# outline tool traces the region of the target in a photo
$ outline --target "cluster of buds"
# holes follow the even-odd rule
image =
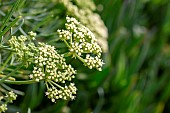
[[[13,51],[16,51],[16,55],[17,55],[19,59],[25,59],[23,58],[25,55],[25,53],[29,52],[29,49],[25,44],[26,39],[27,41],[27,37],[22,35],[18,37],[14,36],[12,36],[12,37],[9,41],[11,48],[15,50]]]
[[[15,51],[17,56],[19,60],[28,60],[33,57],[35,52],[33,51],[36,51],[36,47],[35,47],[34,43],[30,42],[31,43],[26,44],[26,41],[36,40],[35,39],[36,34],[32,32],[27,33],[31,35],[27,36],[21,35],[17,37],[15,36],[11,36],[13,37],[9,40],[9,44],[14,51]]]
[[[76,57],[82,60],[80,61],[83,61],[84,65],[90,68],[90,69],[95,68],[100,71],[102,70],[101,68],[104,63],[103,62],[101,58],[102,49],[101,48],[98,44],[96,39],[94,35],[88,28],[84,26],[74,18],[72,17],[66,17],[66,22],[65,27],[66,25],[66,30],[58,30],[59,37],[64,41],[69,49],[70,52],[72,53],[73,57]],[[87,56],[84,58],[83,60],[83,56]]]
[[[8,103],[12,103],[14,99],[15,101],[17,96],[13,91],[11,91],[7,93],[5,94],[7,95],[3,96],[1,94],[0,99],[0,113],[3,112],[5,112],[7,109],[7,105]]]

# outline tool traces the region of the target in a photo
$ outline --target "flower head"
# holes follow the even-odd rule
[[[90,68],[90,69],[95,68],[101,71],[101,68],[104,63],[103,62],[101,58],[102,49],[101,48],[97,42],[97,40],[94,35],[88,28],[84,26],[74,18],[72,17],[66,17],[66,22],[65,27],[66,25],[66,30],[58,30],[59,37],[65,42],[69,49],[69,50],[73,55],[73,57],[77,57],[83,61],[84,65]],[[84,56],[85,58],[82,57]]]
[[[101,46],[103,51],[106,52],[108,51],[108,46],[107,42],[108,32],[106,26],[105,27],[104,23],[99,15],[99,14],[93,12],[96,10],[96,7],[93,1],[91,0],[84,0],[86,1],[80,0],[58,0],[54,2],[57,2],[61,4],[65,7],[67,15],[72,16],[79,20],[82,24],[88,27],[94,34],[98,40],[97,41],[100,45]]]
[[[43,43],[39,43],[37,49],[39,50],[37,54],[37,55],[34,56],[35,61],[35,65],[31,75],[30,74],[30,78],[35,80],[36,81],[45,80],[49,81],[50,80],[57,82],[65,83],[67,81],[71,81],[75,76],[73,75],[77,73],[76,72],[72,67],[71,65],[67,65],[63,56],[63,55],[58,54],[54,47],[55,46],[48,45]]]
[[[55,49],[55,47],[47,44],[42,43],[38,43],[38,54],[34,57],[35,61],[35,65],[31,75],[30,74],[30,78],[38,82],[41,80],[42,80],[46,81],[47,89],[47,90],[46,94],[49,99],[51,99],[52,102],[55,102],[57,98],[58,99],[63,99],[68,100],[66,99],[71,99],[71,100],[75,98],[76,97],[72,95],[75,94],[76,94],[76,90],[72,90],[70,89],[75,89],[77,88],[73,85],[69,85],[68,87],[65,83],[68,81],[71,81],[73,77],[74,78],[75,78],[76,70],[73,69],[71,65],[67,65],[63,56],[63,55],[57,53],[57,52]],[[65,87],[61,86],[64,84],[65,84]]]

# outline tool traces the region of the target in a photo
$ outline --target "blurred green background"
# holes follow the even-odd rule
[[[109,50],[103,54],[105,64],[102,72],[86,69],[80,62],[72,61],[73,65],[78,68],[78,74],[75,82],[78,89],[77,96],[74,101],[67,101],[59,100],[55,103],[50,102],[44,95],[45,88],[43,83],[37,83],[39,84],[12,86],[17,89],[24,91],[26,95],[24,96],[19,96],[17,101],[9,105],[8,113],[13,113],[17,111],[24,113],[31,111],[30,113],[170,113],[170,34],[170,0],[93,0],[97,8],[96,12],[100,15],[108,30],[108,39],[107,39]],[[56,30],[63,27],[65,20],[66,13],[65,12],[66,9],[61,5],[55,4],[54,0],[28,0],[21,2],[17,9],[13,14],[12,19],[20,15],[25,19],[20,21],[19,21],[15,28],[17,32],[13,34],[21,34],[32,30],[38,34],[37,39],[51,44],[62,50],[62,42],[55,43],[50,41],[56,39]],[[14,0],[1,0],[0,9],[0,25],[2,25],[1,21],[15,2]],[[22,25],[22,29],[17,27],[18,25]]]

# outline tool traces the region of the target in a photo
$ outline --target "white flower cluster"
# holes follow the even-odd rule
[[[85,0],[55,0],[55,2],[62,4],[63,4],[63,5],[66,9],[66,14],[70,16],[76,17],[82,24],[87,26],[94,34],[97,38],[98,39],[97,42],[102,46],[102,50],[105,52],[109,51],[108,50],[108,46],[107,42],[108,32],[106,26],[105,27],[104,23],[100,17],[97,13],[94,13],[94,12],[96,9],[96,7],[94,3],[92,2],[94,1],[88,0],[83,1]]]
[[[8,103],[12,103],[14,99],[15,101],[17,97],[17,95],[12,91],[9,92],[5,94],[7,95],[3,96],[0,96],[0,113],[3,112],[5,112],[7,109],[7,105]],[[1,105],[1,103],[2,103],[2,104]]]
[[[76,72],[72,67],[71,65],[67,65],[65,61],[65,59],[62,55],[58,54],[54,47],[55,46],[48,45],[43,43],[39,43],[38,46],[39,52],[38,56],[35,56],[35,64],[33,72],[34,73],[30,75],[30,78],[33,79],[38,82],[39,81],[44,79],[48,81],[49,80],[51,80],[57,82],[65,83],[65,81],[71,81],[73,77],[74,78],[75,78],[74,74],[76,74]]]
[[[101,68],[104,63],[103,62],[103,61],[96,56],[97,57],[92,57],[88,54],[87,53],[85,60],[85,65],[89,67],[91,69],[94,67],[100,71],[102,71],[102,69]]]
[[[63,55],[58,54],[54,47],[54,46],[49,45],[42,43],[38,43],[38,45],[37,49],[39,50],[37,55],[34,56],[35,61],[35,65],[31,75],[30,74],[30,78],[38,82],[41,80],[44,80],[51,85],[51,87],[47,87],[47,91],[46,94],[49,99],[51,99],[52,102],[55,102],[57,98],[58,99],[71,99],[71,100],[75,98],[76,97],[72,95],[77,93],[75,92],[77,91],[71,89],[76,89],[75,85],[67,86],[63,87],[58,84],[66,83],[66,81],[71,81],[73,77],[74,78],[75,78],[74,74],[76,74],[76,70],[73,69],[71,65],[67,65],[63,56]],[[67,89],[68,86],[70,89]]]
[[[95,68],[101,71],[101,68],[104,63],[103,62],[101,59],[101,55],[102,51],[101,47],[99,46],[96,39],[94,35],[89,29],[78,22],[75,18],[71,17],[66,17],[66,21],[67,21],[65,25],[66,26],[66,30],[58,30],[59,37],[65,42],[73,56],[74,57],[78,56],[79,59],[81,57],[82,60],[84,54],[85,55],[86,53],[86,58],[84,60],[84,65],[90,68],[90,69]]]
[[[57,99],[62,99],[66,100],[71,99],[71,100],[75,99],[75,95],[77,90],[77,88],[76,88],[74,83],[70,83],[70,85],[68,86],[66,86],[58,90],[56,87],[49,88],[46,93],[47,97],[50,99],[51,99],[52,102],[56,102]]]
[[[37,82],[41,81],[41,80],[45,81],[47,88],[47,90],[46,95],[51,93],[53,94],[53,97],[49,95],[48,95],[48,99],[49,97],[54,103],[54,99],[60,99],[55,96],[58,96],[63,99],[73,99],[75,98],[74,94],[76,94],[76,87],[75,87],[72,82],[68,87],[66,84],[74,78],[75,78],[76,71],[71,65],[67,65],[65,60],[64,55],[58,53],[55,49],[55,47],[44,43],[38,42],[37,46],[32,42],[30,41],[34,40],[34,38],[36,34],[32,32],[29,32],[29,37],[23,36],[22,35],[18,37],[13,36],[9,41],[10,46],[16,51],[17,56],[22,60],[26,61],[33,64],[33,70],[29,77]],[[61,93],[54,93],[57,91],[63,92]],[[62,87],[64,84],[65,86],[66,87]],[[65,92],[65,96],[64,94]]]

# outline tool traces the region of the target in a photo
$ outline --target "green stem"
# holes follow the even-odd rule
[[[1,79],[0,80],[0,84],[4,82],[5,80],[11,76],[22,67],[22,65],[18,67],[9,74]]]
[[[80,57],[80,56],[75,53],[74,54],[78,59],[84,63],[85,63],[84,59]]]
[[[63,40],[69,49],[70,48],[71,48],[69,44],[68,44],[66,40]]]
[[[2,82],[9,84],[18,84],[16,85],[25,84],[29,84],[36,83],[36,81],[35,80],[31,80],[19,81],[13,81],[9,80],[5,80]],[[1,78],[0,81],[2,80]]]
[[[11,58],[13,54],[11,53],[8,57],[6,61],[5,61],[0,69],[0,72],[3,70]]]
[[[50,83],[52,83],[56,86],[62,89],[65,89],[63,87],[59,85],[52,81],[49,81],[50,85],[54,86]]]
[[[15,52],[13,49],[5,47],[6,46],[0,46],[0,49],[7,50],[13,52]]]
[[[48,90],[49,88],[47,81],[45,81],[45,83]]]
[[[72,56],[73,53],[71,52],[66,52],[68,53],[64,53],[64,57],[67,57]]]
[[[5,84],[1,84],[2,86],[3,87],[9,91],[12,91],[17,94],[20,95],[24,96],[24,92],[14,89],[10,87]]]
[[[25,71],[21,70],[22,71],[19,70],[15,72],[18,74],[26,74],[30,73],[30,71],[24,70]],[[14,70],[11,68],[7,68],[9,67],[5,68],[5,70],[10,71],[10,72]],[[14,76],[15,76],[15,75],[14,74]]]

